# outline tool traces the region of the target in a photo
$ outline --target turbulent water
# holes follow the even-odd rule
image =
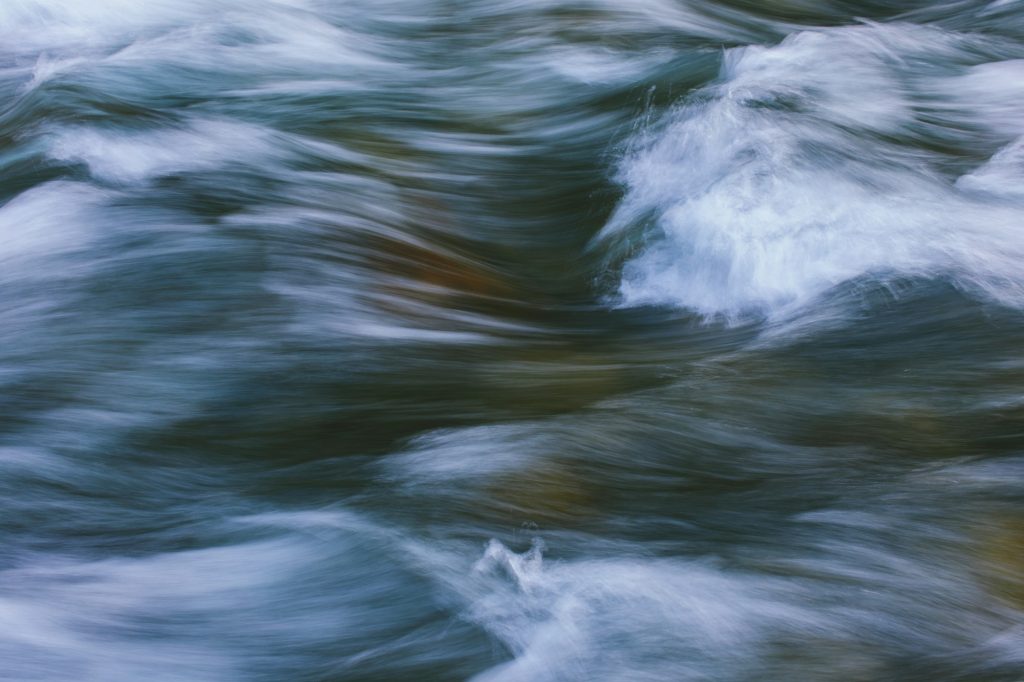
[[[1,0],[0,34],[0,679],[116,682],[362,680],[588,681],[1024,681],[1024,4],[1014,0],[929,2],[866,0]]]

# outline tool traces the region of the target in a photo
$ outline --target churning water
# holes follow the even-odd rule
[[[1024,3],[1013,0],[719,0],[1,0],[0,34],[0,679],[124,682],[440,680],[517,681],[1024,681]]]

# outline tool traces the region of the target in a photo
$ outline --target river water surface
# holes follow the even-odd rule
[[[0,679],[123,682],[441,680],[514,681],[1022,681],[1024,663],[1024,3],[998,1],[682,0],[2,0],[0,25]]]

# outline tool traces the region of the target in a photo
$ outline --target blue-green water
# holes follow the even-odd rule
[[[1016,682],[1024,679],[1024,111],[1024,6],[1011,0],[935,2],[576,0],[1,0],[0,34],[0,679],[117,682],[330,680]]]

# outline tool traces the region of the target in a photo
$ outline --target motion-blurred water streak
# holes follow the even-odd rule
[[[1024,666],[1024,6],[1013,1],[677,0],[3,0],[0,20],[0,679],[123,682],[335,680],[1021,682]]]

